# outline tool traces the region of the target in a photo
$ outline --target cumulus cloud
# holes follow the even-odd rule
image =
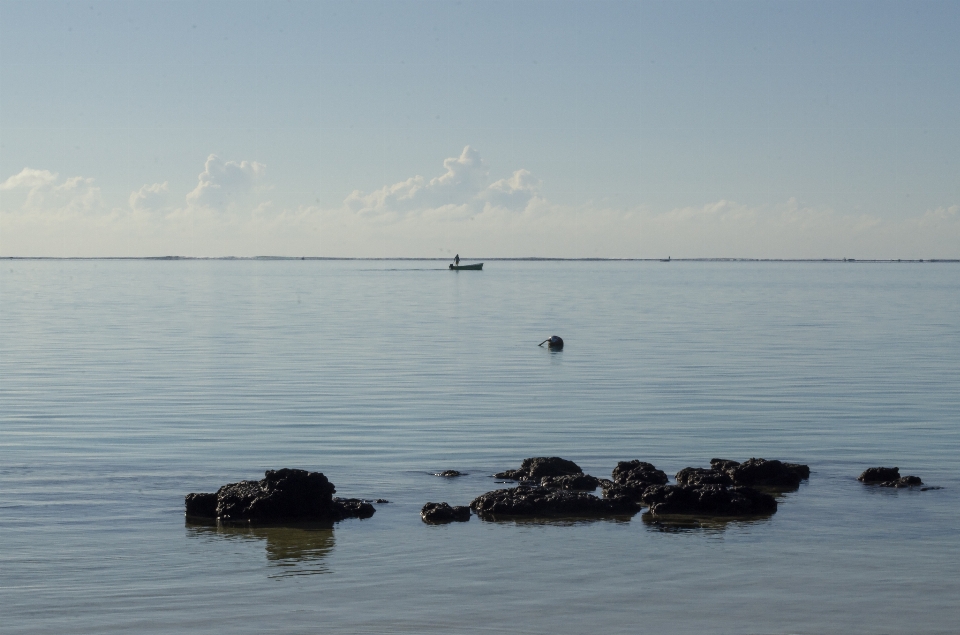
[[[848,213],[823,206],[808,206],[794,199],[755,207],[729,200],[657,210],[641,206],[622,208],[560,205],[540,196],[540,182],[524,169],[493,181],[479,155],[469,146],[457,157],[444,160],[444,171],[434,178],[414,177],[367,194],[355,192],[334,209],[322,209],[291,200],[279,205],[265,199],[267,188],[264,165],[248,161],[224,161],[212,155],[206,161],[196,189],[174,193],[167,181],[147,184],[107,204],[93,179],[80,176],[65,178],[49,170],[25,168],[0,183],[0,254],[7,256],[139,256],[162,255],[223,256],[281,255],[366,256],[444,256],[458,253],[470,256],[615,257],[896,258],[960,258],[960,204],[890,216]]]
[[[214,154],[210,154],[206,161],[204,171],[199,175],[197,187],[186,196],[187,203],[191,205],[221,209],[234,205],[243,203],[248,196],[256,191],[257,185],[265,171],[265,165],[256,162],[242,161],[224,161]]]
[[[8,178],[4,183],[0,184],[0,190],[14,190],[20,188],[31,189],[50,185],[56,182],[58,175],[47,170],[38,170],[25,167],[21,172]]]
[[[396,219],[412,213],[421,213],[438,218],[461,218],[497,207],[518,211],[523,210],[537,195],[540,183],[526,170],[518,170],[510,177],[491,183],[488,169],[477,151],[467,145],[459,157],[448,158],[443,162],[445,173],[429,180],[419,175],[368,193],[356,190],[343,201],[346,208],[365,217],[391,217]]]
[[[58,174],[45,170],[24,168],[21,172],[10,177],[0,185],[0,191],[4,192],[2,202],[2,210],[7,213],[21,213],[55,215],[85,214],[103,212],[101,189],[94,185],[94,179],[77,176],[65,179],[61,182]]]
[[[143,185],[139,190],[132,192],[129,198],[129,204],[131,209],[135,211],[153,211],[164,207],[167,203],[169,191],[169,186],[167,182],[148,185]]]

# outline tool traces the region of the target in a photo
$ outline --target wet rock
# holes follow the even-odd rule
[[[390,501],[385,499],[377,499],[372,502],[379,504],[386,504],[390,503]]]
[[[266,470],[265,478],[259,481],[243,481],[222,486],[215,494],[190,494],[185,499],[188,516],[214,518],[225,521],[340,520],[348,517],[369,518],[375,511],[371,504],[357,499],[332,498],[335,488],[322,473],[295,469]]]
[[[215,518],[218,499],[216,493],[192,493],[185,496],[186,516],[202,518]]]
[[[353,517],[362,519],[371,517],[375,512],[373,505],[360,499],[346,499],[337,497],[333,499],[333,503],[334,507],[339,507],[339,510],[342,515],[340,519]]]
[[[633,514],[639,509],[639,504],[623,497],[602,499],[588,493],[577,491],[539,488],[512,488],[492,491],[478,497],[471,502],[470,506],[481,518],[516,517],[596,517]]]
[[[601,484],[604,497],[609,499],[624,498],[639,503],[642,501],[642,497],[647,488],[657,486],[654,484],[643,482],[632,482],[625,484],[617,484],[610,481],[606,481]]]
[[[743,486],[779,487],[794,488],[799,486],[802,480],[809,477],[809,466],[798,464],[784,463],[778,460],[770,460],[751,458],[744,462],[726,469],[726,473],[731,479],[734,485]]]
[[[544,477],[553,477],[578,474],[583,474],[582,470],[575,462],[556,457],[536,457],[524,459],[519,470],[508,470],[500,473],[494,474],[494,478],[517,480],[531,479],[539,481]]]
[[[592,476],[584,474],[575,474],[555,477],[550,476],[542,478],[540,483],[541,487],[557,489],[571,490],[592,491],[596,490],[600,483],[598,479]]]
[[[923,485],[922,480],[916,476],[905,476],[895,480],[882,482],[877,485],[882,487],[903,488]]]
[[[612,473],[613,482],[622,485],[629,483],[665,484],[669,481],[667,475],[661,470],[649,463],[637,460],[618,462]]]
[[[681,470],[675,476],[678,485],[732,485],[733,481],[727,473],[721,470],[689,467]]]
[[[422,507],[421,516],[424,522],[437,524],[441,523],[469,521],[471,513],[469,506],[450,506],[447,502],[437,503],[429,502]]]
[[[709,461],[712,469],[725,472],[728,470],[736,467],[740,465],[740,463],[736,461],[714,458]]]
[[[655,515],[749,516],[772,514],[777,510],[777,503],[773,496],[747,487],[727,487],[714,485],[663,485],[647,488],[642,498],[643,503],[648,505],[650,513]]]
[[[899,467],[886,468],[888,467],[873,467],[866,470],[856,479],[864,483],[877,483],[894,481],[900,478]]]
[[[456,470],[445,470],[445,471],[434,473],[435,476],[442,477],[458,477],[462,475],[462,473]]]

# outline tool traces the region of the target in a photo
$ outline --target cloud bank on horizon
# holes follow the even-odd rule
[[[274,204],[265,164],[247,160],[224,160],[213,153],[206,159],[195,188],[178,196],[171,193],[168,181],[146,184],[130,192],[123,204],[108,202],[93,178],[81,176],[62,177],[46,169],[25,168],[0,183],[0,256],[250,256],[439,257],[453,252],[486,257],[605,257],[620,258],[683,257],[827,258],[960,258],[960,204],[950,204],[894,221],[866,213],[844,214],[828,208],[805,206],[793,198],[774,205],[753,207],[727,200],[667,210],[565,205],[540,196],[541,182],[523,167],[495,179],[477,150],[467,145],[459,155],[443,160],[443,172],[431,178],[418,175],[368,192],[354,190],[339,207],[327,209],[306,203],[293,207]]]

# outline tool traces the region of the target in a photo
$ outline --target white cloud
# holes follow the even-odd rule
[[[206,161],[204,171],[198,176],[198,186],[186,196],[187,204],[220,209],[245,203],[248,196],[256,191],[258,182],[265,172],[265,165],[256,162],[240,161],[229,161],[225,162],[216,155],[210,154]]]
[[[129,198],[129,204],[131,209],[135,211],[153,211],[164,207],[167,203],[169,191],[169,187],[168,182],[163,182],[150,185],[143,185],[139,190],[132,192]]]
[[[0,190],[12,190],[20,188],[31,189],[51,185],[56,182],[58,175],[47,170],[38,170],[25,167],[21,172],[8,178],[4,183],[0,184]]]
[[[40,214],[62,216],[66,215],[98,213],[104,211],[100,188],[93,184],[93,178],[71,177],[61,182],[58,174],[45,170],[24,168],[21,172],[10,177],[0,185],[0,191],[4,192],[1,202],[3,213]]]
[[[460,156],[446,160],[444,173],[434,178],[415,177],[368,194],[356,192],[339,208],[323,210],[292,201],[283,206],[264,199],[268,186],[261,163],[208,158],[196,189],[174,194],[167,182],[148,184],[108,204],[93,179],[79,176],[64,178],[48,170],[26,168],[0,183],[0,255],[99,256],[185,255],[190,256],[314,255],[333,256],[446,256],[458,252],[465,256],[624,257],[888,258],[960,258],[960,205],[945,206],[892,218],[805,205],[792,199],[777,204],[750,206],[727,200],[672,209],[577,207],[555,204],[539,196],[540,184],[526,169],[492,182],[479,155],[468,146]]]
[[[467,145],[459,157],[448,158],[443,162],[445,173],[428,181],[422,176],[416,176],[395,184],[386,186],[367,194],[357,190],[350,194],[344,201],[346,208],[365,217],[375,217],[396,220],[411,213],[420,213],[437,219],[461,219],[497,207],[518,211],[523,210],[537,194],[540,183],[526,170],[518,170],[511,177],[490,183],[489,173],[479,153]]]

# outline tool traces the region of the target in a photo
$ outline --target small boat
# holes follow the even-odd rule
[[[463,265],[458,265],[450,264],[448,269],[455,270],[482,270],[483,263],[475,263],[477,264]]]

